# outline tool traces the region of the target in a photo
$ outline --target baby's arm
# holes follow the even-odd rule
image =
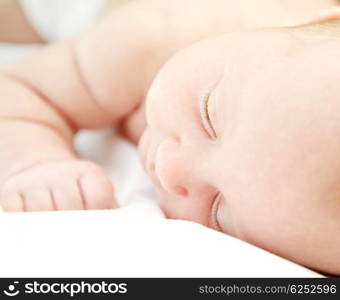
[[[104,172],[98,167],[91,163],[78,160],[72,146],[72,138],[75,131],[80,128],[93,128],[110,124],[114,119],[116,115],[111,115],[102,108],[91,94],[82,78],[82,74],[77,61],[77,54],[75,48],[76,42],[70,41],[47,47],[40,52],[15,64],[8,66],[0,72],[0,93],[2,100],[0,104],[0,134],[2,138],[0,144],[0,170],[1,202],[5,210],[36,210],[98,208],[109,208],[115,205],[113,198],[112,187]]]
[[[123,123],[127,116],[131,115],[137,110],[154,75],[166,57],[160,49],[165,46],[160,42],[159,26],[155,26],[154,18],[156,14],[153,10],[146,10],[142,15],[140,9],[128,6],[119,10],[102,23],[91,30],[73,39],[48,46],[28,57],[0,69],[0,134],[2,138],[0,142],[0,202],[4,209],[9,211],[95,208],[109,208],[114,206],[112,185],[102,169],[95,164],[79,160],[73,149],[73,135],[80,128],[93,129]]]
[[[5,210],[39,210],[93,208],[107,208],[115,206],[111,184],[103,171],[92,163],[79,160],[74,152],[72,144],[73,135],[79,128],[97,128],[116,124],[134,109],[140,101],[137,77],[143,78],[144,72],[149,72],[148,65],[144,69],[135,66],[146,53],[142,51],[146,39],[135,39],[137,35],[125,31],[124,35],[119,33],[121,20],[117,17],[114,21],[100,26],[90,32],[71,40],[46,47],[39,52],[5,67],[0,70],[0,138],[0,201]],[[105,49],[98,49],[97,38],[105,40]],[[138,56],[125,52],[139,46]],[[139,70],[138,74],[132,70]],[[111,34],[115,37],[110,39]]]

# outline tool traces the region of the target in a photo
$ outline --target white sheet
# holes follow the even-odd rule
[[[19,0],[28,19],[40,35],[47,42],[67,38],[91,26],[96,18],[100,13],[106,0],[47,0]]]
[[[0,250],[0,276],[17,277],[106,277],[244,277],[318,277],[318,275],[299,266],[226,235],[193,223],[184,221],[168,220],[148,215],[148,208],[141,210],[143,206],[137,204],[113,211],[96,211],[18,214],[8,214],[0,216],[0,235],[2,239]]]
[[[77,136],[76,145],[81,156],[96,161],[105,167],[114,184],[117,197],[122,208],[110,211],[89,211],[73,212],[0,214],[0,273],[0,277],[53,276],[107,276],[111,277],[158,276],[227,277],[259,277],[263,276],[298,277],[316,277],[320,275],[241,241],[191,222],[165,219],[156,202],[157,197],[154,188],[142,169],[135,149],[125,141],[115,138],[109,129],[95,132],[82,132]],[[38,46],[34,45],[0,45],[0,62],[6,62],[16,57],[35,50]]]

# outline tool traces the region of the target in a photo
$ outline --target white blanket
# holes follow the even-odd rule
[[[211,230],[200,225],[184,221],[162,219],[150,213],[148,208],[136,204],[113,211],[96,211],[18,214],[7,214],[0,216],[0,235],[2,239],[0,250],[0,277],[113,277],[261,277],[319,277],[317,274],[276,256],[221,233]]]

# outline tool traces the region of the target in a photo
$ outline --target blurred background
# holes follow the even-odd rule
[[[128,0],[0,0],[0,64],[7,62],[33,51],[46,43],[56,41],[70,37],[87,29],[92,26],[112,10]]]

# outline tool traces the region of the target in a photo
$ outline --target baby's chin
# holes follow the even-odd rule
[[[173,219],[180,219],[187,220],[186,214],[180,213],[179,212],[180,209],[176,206],[179,200],[174,196],[169,194],[160,187],[157,188],[158,198],[158,204],[164,214],[166,218]],[[183,199],[179,199],[182,200],[183,202]]]
[[[198,204],[194,206],[196,207],[190,206],[194,203],[184,200],[188,200],[180,196],[169,194],[165,191],[161,189],[157,189],[158,191],[158,204],[167,219],[173,219],[182,220],[194,222],[205,226],[210,227],[211,223],[209,219],[210,214],[207,210],[198,208]]]

